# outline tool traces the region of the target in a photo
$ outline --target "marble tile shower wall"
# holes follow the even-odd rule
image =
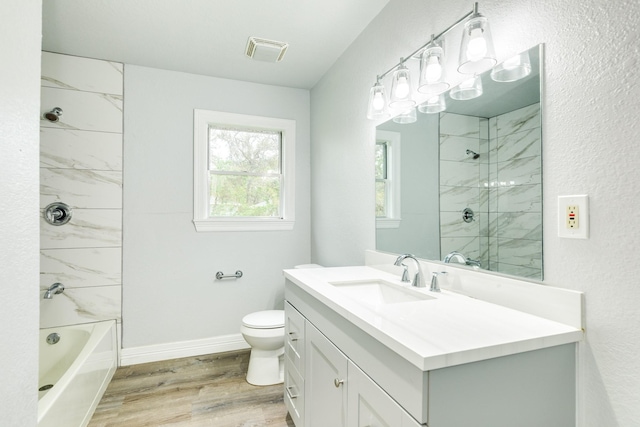
[[[489,207],[489,261],[492,270],[537,279],[542,279],[542,174],[540,105],[538,103],[489,119],[490,147],[490,176],[488,192]]]
[[[47,300],[41,298],[40,327],[48,327],[115,319],[121,321],[122,186],[123,102],[123,64],[44,52],[42,62],[41,113],[57,107],[64,111],[58,122],[53,123],[41,118],[40,191],[40,209],[53,202],[64,202],[73,209],[72,219],[66,225],[56,226],[48,224],[41,214],[41,260],[40,287],[42,291],[55,282],[64,283],[65,292]]]
[[[453,251],[459,251],[471,258],[485,260],[486,249],[481,237],[486,235],[486,230],[488,226],[486,193],[481,191],[481,183],[488,181],[488,120],[483,118],[447,113],[442,113],[440,119],[440,217],[441,253],[442,257]],[[462,211],[469,207],[475,214],[475,220],[468,223],[463,220]],[[467,150],[479,154],[480,158],[474,159],[472,154],[467,154]]]
[[[457,250],[472,258],[481,260],[483,266],[495,271],[540,279],[542,268],[541,184],[540,119],[539,103],[489,119],[445,113],[440,116],[440,158],[441,252],[443,256],[452,251]],[[475,212],[475,220],[469,223],[463,221],[462,212],[467,207]],[[468,149],[480,155],[478,160],[467,154]]]

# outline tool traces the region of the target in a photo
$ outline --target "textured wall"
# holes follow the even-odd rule
[[[2,380],[0,388],[0,424],[4,426],[35,426],[37,411],[38,337],[38,244],[39,226],[37,214],[38,210],[38,137],[41,7],[41,1],[25,0],[18,2],[5,2],[0,18],[1,46],[3,65],[0,69],[0,166],[0,193],[3,202],[0,206],[0,215],[4,219],[0,224],[0,262],[4,293],[4,302],[0,314],[0,321],[4,329],[4,344],[0,350],[0,369]]]
[[[250,312],[283,307],[283,284],[282,269],[309,262],[309,91],[256,84],[134,66],[125,65],[125,110],[124,159],[123,286],[123,348],[210,338],[239,333],[242,317]],[[193,223],[193,112],[194,108],[296,120],[296,220],[293,231],[196,232]],[[245,275],[240,279],[215,281],[216,271],[231,274],[240,269]]]
[[[579,418],[581,426],[634,426],[640,424],[640,357],[640,309],[640,288],[636,280],[640,272],[634,250],[640,235],[635,213],[640,207],[637,184],[640,179],[640,151],[637,146],[640,106],[638,29],[640,3],[628,0],[612,2],[597,0],[563,2],[506,1],[488,0],[480,4],[482,12],[490,18],[499,60],[540,43],[545,43],[545,94],[543,98],[544,265],[546,283],[586,292],[586,339],[580,347],[579,389]],[[469,11],[470,3],[460,0],[392,0],[312,91],[312,219],[312,261],[330,265],[362,264],[364,250],[375,246],[373,150],[375,124],[366,120],[366,96],[377,75],[392,66],[402,57]],[[557,238],[557,195],[589,194],[591,210],[591,236],[587,241]],[[453,33],[446,47],[457,57],[458,42]]]

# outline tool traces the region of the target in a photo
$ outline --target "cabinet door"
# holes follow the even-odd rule
[[[353,363],[349,361],[348,372],[348,425],[351,427],[418,427],[421,425],[415,420],[401,407],[382,389]]]
[[[292,306],[287,302],[285,305],[285,314],[286,318],[285,325],[285,353],[292,364],[297,369],[299,374],[304,375],[304,353],[305,331],[305,318]]]
[[[347,397],[346,385],[348,360],[343,353],[336,347],[310,323],[307,322],[305,332],[306,336],[305,351],[305,408],[304,412],[305,422],[305,427],[347,427],[346,411]]]

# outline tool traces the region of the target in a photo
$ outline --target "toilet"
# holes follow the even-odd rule
[[[247,315],[242,319],[241,332],[245,340],[251,347],[250,359],[246,378],[247,382],[253,385],[271,385],[283,383],[283,371],[285,315],[284,310],[267,310],[252,313]],[[322,268],[317,264],[306,264],[297,266],[293,268]]]
[[[251,347],[251,351],[246,379],[248,383],[255,385],[271,385],[283,382],[283,375],[284,333],[285,315],[284,310],[268,310],[248,314],[242,320],[241,332],[245,340]]]

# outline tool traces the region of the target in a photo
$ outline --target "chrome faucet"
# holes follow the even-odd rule
[[[62,283],[54,283],[54,284],[50,286],[44,294],[44,299],[52,299],[54,294],[60,294],[64,291],[65,287]]]
[[[404,268],[402,279],[403,282],[409,282],[408,275],[408,271],[407,267],[402,263],[406,258],[411,259],[415,262],[416,266],[416,273],[412,282],[412,286],[417,287],[426,287],[423,275],[419,261],[415,257],[414,255],[408,254],[404,254],[399,256],[396,260],[394,264],[396,266],[403,266]]]
[[[457,251],[453,251],[444,258],[443,263],[449,263],[453,260],[456,259],[458,263],[472,266],[480,268],[482,263],[478,260],[474,260],[466,257],[461,253]]]

